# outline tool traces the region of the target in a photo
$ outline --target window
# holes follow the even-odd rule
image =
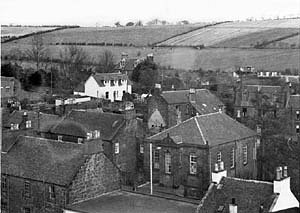
[[[300,133],[300,125],[296,125],[296,133]]]
[[[144,152],[144,148],[143,144],[140,144],[140,153],[143,154]]]
[[[49,195],[49,199],[53,200],[54,198],[55,200],[55,190],[54,185],[49,185],[48,190]]]
[[[247,149],[247,145],[245,145],[245,147],[244,145],[242,149],[243,153],[243,164],[247,164],[248,156]]]
[[[196,174],[197,172],[197,158],[195,154],[190,154],[190,174]]]
[[[2,192],[6,192],[7,190],[7,177],[6,176],[2,176],[1,179],[1,186]]]
[[[18,130],[19,128],[19,124],[13,124],[12,122],[11,126],[11,130]]]
[[[87,140],[93,139],[92,138],[92,134],[93,133],[89,132],[87,134]]]
[[[28,207],[24,207],[23,210],[24,213],[31,213],[31,209]]]
[[[94,133],[93,137],[95,138],[99,138],[100,136],[100,131],[99,130],[95,130]]]
[[[218,152],[217,155],[217,161],[218,163],[222,161],[222,156],[221,152]]]
[[[7,94],[9,91],[10,93],[10,87],[9,86],[5,87],[6,89]]]
[[[111,80],[110,82],[110,86],[115,86],[114,81],[115,80]]]
[[[108,99],[109,99],[109,92],[106,92],[105,94],[105,98]]]
[[[246,117],[247,115],[247,108],[243,108],[242,111],[243,109],[243,117]]]
[[[154,150],[154,169],[159,169],[160,165],[159,167],[159,159],[160,155],[159,154],[159,150]]]
[[[233,147],[230,154],[230,167],[233,168],[235,167],[235,150]]]
[[[116,143],[115,144],[114,150],[115,148],[115,154],[118,154],[119,152],[119,142],[118,142]]]
[[[82,144],[83,142],[83,138],[78,138],[78,144]]]
[[[118,85],[121,86],[122,84],[122,80],[120,78],[118,81]]]
[[[240,118],[241,117],[241,113],[240,110],[237,110],[237,118]]]
[[[24,197],[26,198],[30,198],[31,196],[31,185],[29,181],[25,181],[24,184]]]
[[[26,128],[31,128],[31,120],[27,120],[26,123]]]
[[[300,120],[300,111],[297,110],[296,113],[296,119],[299,120]]]
[[[62,141],[62,136],[60,135],[58,135],[58,141]]]
[[[168,152],[166,152],[165,155],[165,173],[170,174],[171,174],[171,154]]]

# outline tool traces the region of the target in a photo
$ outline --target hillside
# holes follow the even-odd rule
[[[156,44],[159,46],[198,46],[203,45],[206,47],[214,46],[212,47],[250,47],[256,44],[264,41],[275,40],[282,37],[300,32],[299,31],[300,19],[284,19],[280,20],[251,21],[245,22],[235,22],[225,23],[197,30],[181,35],[174,37],[163,42]]]

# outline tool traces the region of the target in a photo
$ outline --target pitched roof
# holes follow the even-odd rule
[[[263,204],[264,208],[264,212],[268,212],[273,202],[277,195],[273,193],[273,184],[269,182],[258,181],[252,180],[246,180],[235,178],[223,177],[218,185],[214,184],[209,190],[200,203],[197,209],[197,213],[214,213],[216,212],[229,213],[229,205],[234,197],[235,198],[235,202],[238,207],[238,213],[250,213],[259,212],[260,205]],[[223,205],[224,210],[222,212],[217,210]]]
[[[75,174],[86,159],[86,156],[84,150],[84,146],[80,144],[72,143],[59,142],[55,140],[25,136],[23,136],[14,144],[7,154],[1,154],[1,161],[2,173],[36,180],[43,181],[60,185],[65,185],[69,184]]]
[[[245,85],[244,88],[245,89],[250,92],[256,92],[260,91],[262,93],[276,93],[281,92],[282,87],[281,86],[277,86],[263,85]]]
[[[10,128],[10,126],[13,122],[15,124],[19,124],[22,122],[24,113],[28,114],[27,115],[27,119],[30,120],[31,120],[31,125],[33,129],[38,130],[43,132],[48,130],[54,123],[61,119],[58,115],[42,113],[39,113],[39,116],[38,113],[38,112],[26,110],[19,110],[21,111],[15,110],[9,117],[8,121],[2,125],[5,127]],[[39,127],[38,129],[38,125],[40,125]]]
[[[232,141],[238,140],[256,135],[256,133],[247,127],[225,114],[226,113],[217,112],[193,117],[179,124],[154,135],[147,139],[154,140],[161,140],[165,138],[169,135],[171,137],[181,137],[181,142],[184,143],[189,144],[206,145],[213,146]]]
[[[72,135],[76,136],[85,137],[87,132],[95,130],[100,130],[100,135],[101,139],[106,140],[111,140],[119,130],[123,126],[125,122],[125,116],[121,114],[111,113],[107,113],[99,111],[91,111],[77,110],[73,110],[60,122],[54,126],[51,130],[51,132],[58,134]]]
[[[195,103],[191,103],[196,109],[198,112],[202,114],[216,112],[219,110],[220,106],[224,105],[217,97],[208,90],[206,89],[196,89],[195,92],[196,96]],[[163,91],[161,95],[167,102],[169,104],[189,103],[189,90],[176,90],[174,91]]]
[[[300,94],[296,94],[298,95],[291,95],[288,101],[287,106],[288,108],[292,108],[299,109],[300,107]]]
[[[128,80],[129,83],[129,81],[128,76],[126,74],[118,73],[97,73],[92,75],[94,79],[95,79],[99,86],[104,86],[104,85],[103,81],[116,80],[114,81],[121,80]]]

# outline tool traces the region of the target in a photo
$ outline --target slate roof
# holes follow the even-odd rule
[[[73,110],[61,121],[50,129],[52,133],[68,135],[72,135],[82,137],[86,137],[86,133],[90,131],[96,130],[100,130],[100,138],[104,140],[112,140],[113,138],[125,123],[125,116],[121,114],[111,113],[107,113],[99,111],[91,111],[77,110]]]
[[[197,89],[195,90],[196,94],[196,98],[195,103],[191,103],[200,114],[210,113],[214,112],[218,112],[220,107],[224,106],[224,104],[213,94],[208,90],[206,89]],[[162,91],[161,96],[165,99],[168,104],[172,104],[189,103],[189,90],[177,90],[173,91]]]
[[[255,132],[227,115],[224,113],[218,112],[202,115],[196,116],[185,121],[177,125],[165,130],[150,137],[147,138],[150,140],[162,140],[168,136],[175,138],[181,137],[181,142],[187,144],[206,145],[213,146],[221,144],[232,141],[234,141],[249,137],[255,136],[257,132]]]
[[[70,143],[65,143],[47,139],[24,136],[19,138],[17,142],[12,147],[7,154],[1,154],[1,172],[5,174],[51,183],[61,185],[68,185],[80,167],[85,161],[87,156],[84,154],[84,150],[82,144]]]
[[[100,87],[103,87],[104,86],[104,82],[102,81],[108,81],[113,80],[117,81],[118,80],[127,80],[129,85],[130,84],[131,84],[129,80],[127,75],[126,74],[118,73],[97,73],[93,75],[92,75]]]
[[[268,212],[273,202],[277,195],[273,193],[273,184],[269,182],[258,181],[252,180],[246,180],[235,178],[223,177],[218,185],[216,184],[210,186],[212,186],[202,200],[199,205],[197,209],[197,213],[217,213],[215,212],[229,213],[229,205],[232,201],[232,198],[235,198],[235,202],[238,207],[238,213],[255,213],[259,212],[260,205],[263,204],[264,208],[264,212]],[[224,211],[218,211],[219,206],[224,206]]]
[[[9,128],[10,128],[11,123],[18,124],[20,124],[22,121],[24,113],[26,112],[28,117],[27,116],[28,120],[31,120],[31,125],[33,129],[37,130],[44,132],[48,130],[53,124],[61,119],[58,115],[42,113],[38,116],[38,112],[25,110],[19,110],[21,111],[15,110],[9,117],[8,121],[3,124],[4,127]],[[38,119],[40,119],[39,122],[40,128],[38,129]]]
[[[291,108],[298,109],[300,108],[300,94],[296,94],[298,95],[291,95],[287,103],[287,108]]]
[[[276,93],[281,92],[281,86],[277,86],[263,85],[245,85],[244,89],[245,89],[250,92],[256,92],[260,91],[262,93]]]

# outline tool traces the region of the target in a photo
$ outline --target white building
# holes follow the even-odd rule
[[[131,83],[126,74],[116,73],[97,73],[92,75],[88,78],[84,84],[82,89],[78,89],[73,93],[76,95],[88,96],[98,98],[102,98],[111,100],[112,102],[116,100],[117,100],[121,101],[124,93],[130,93],[131,95],[132,89]]]

